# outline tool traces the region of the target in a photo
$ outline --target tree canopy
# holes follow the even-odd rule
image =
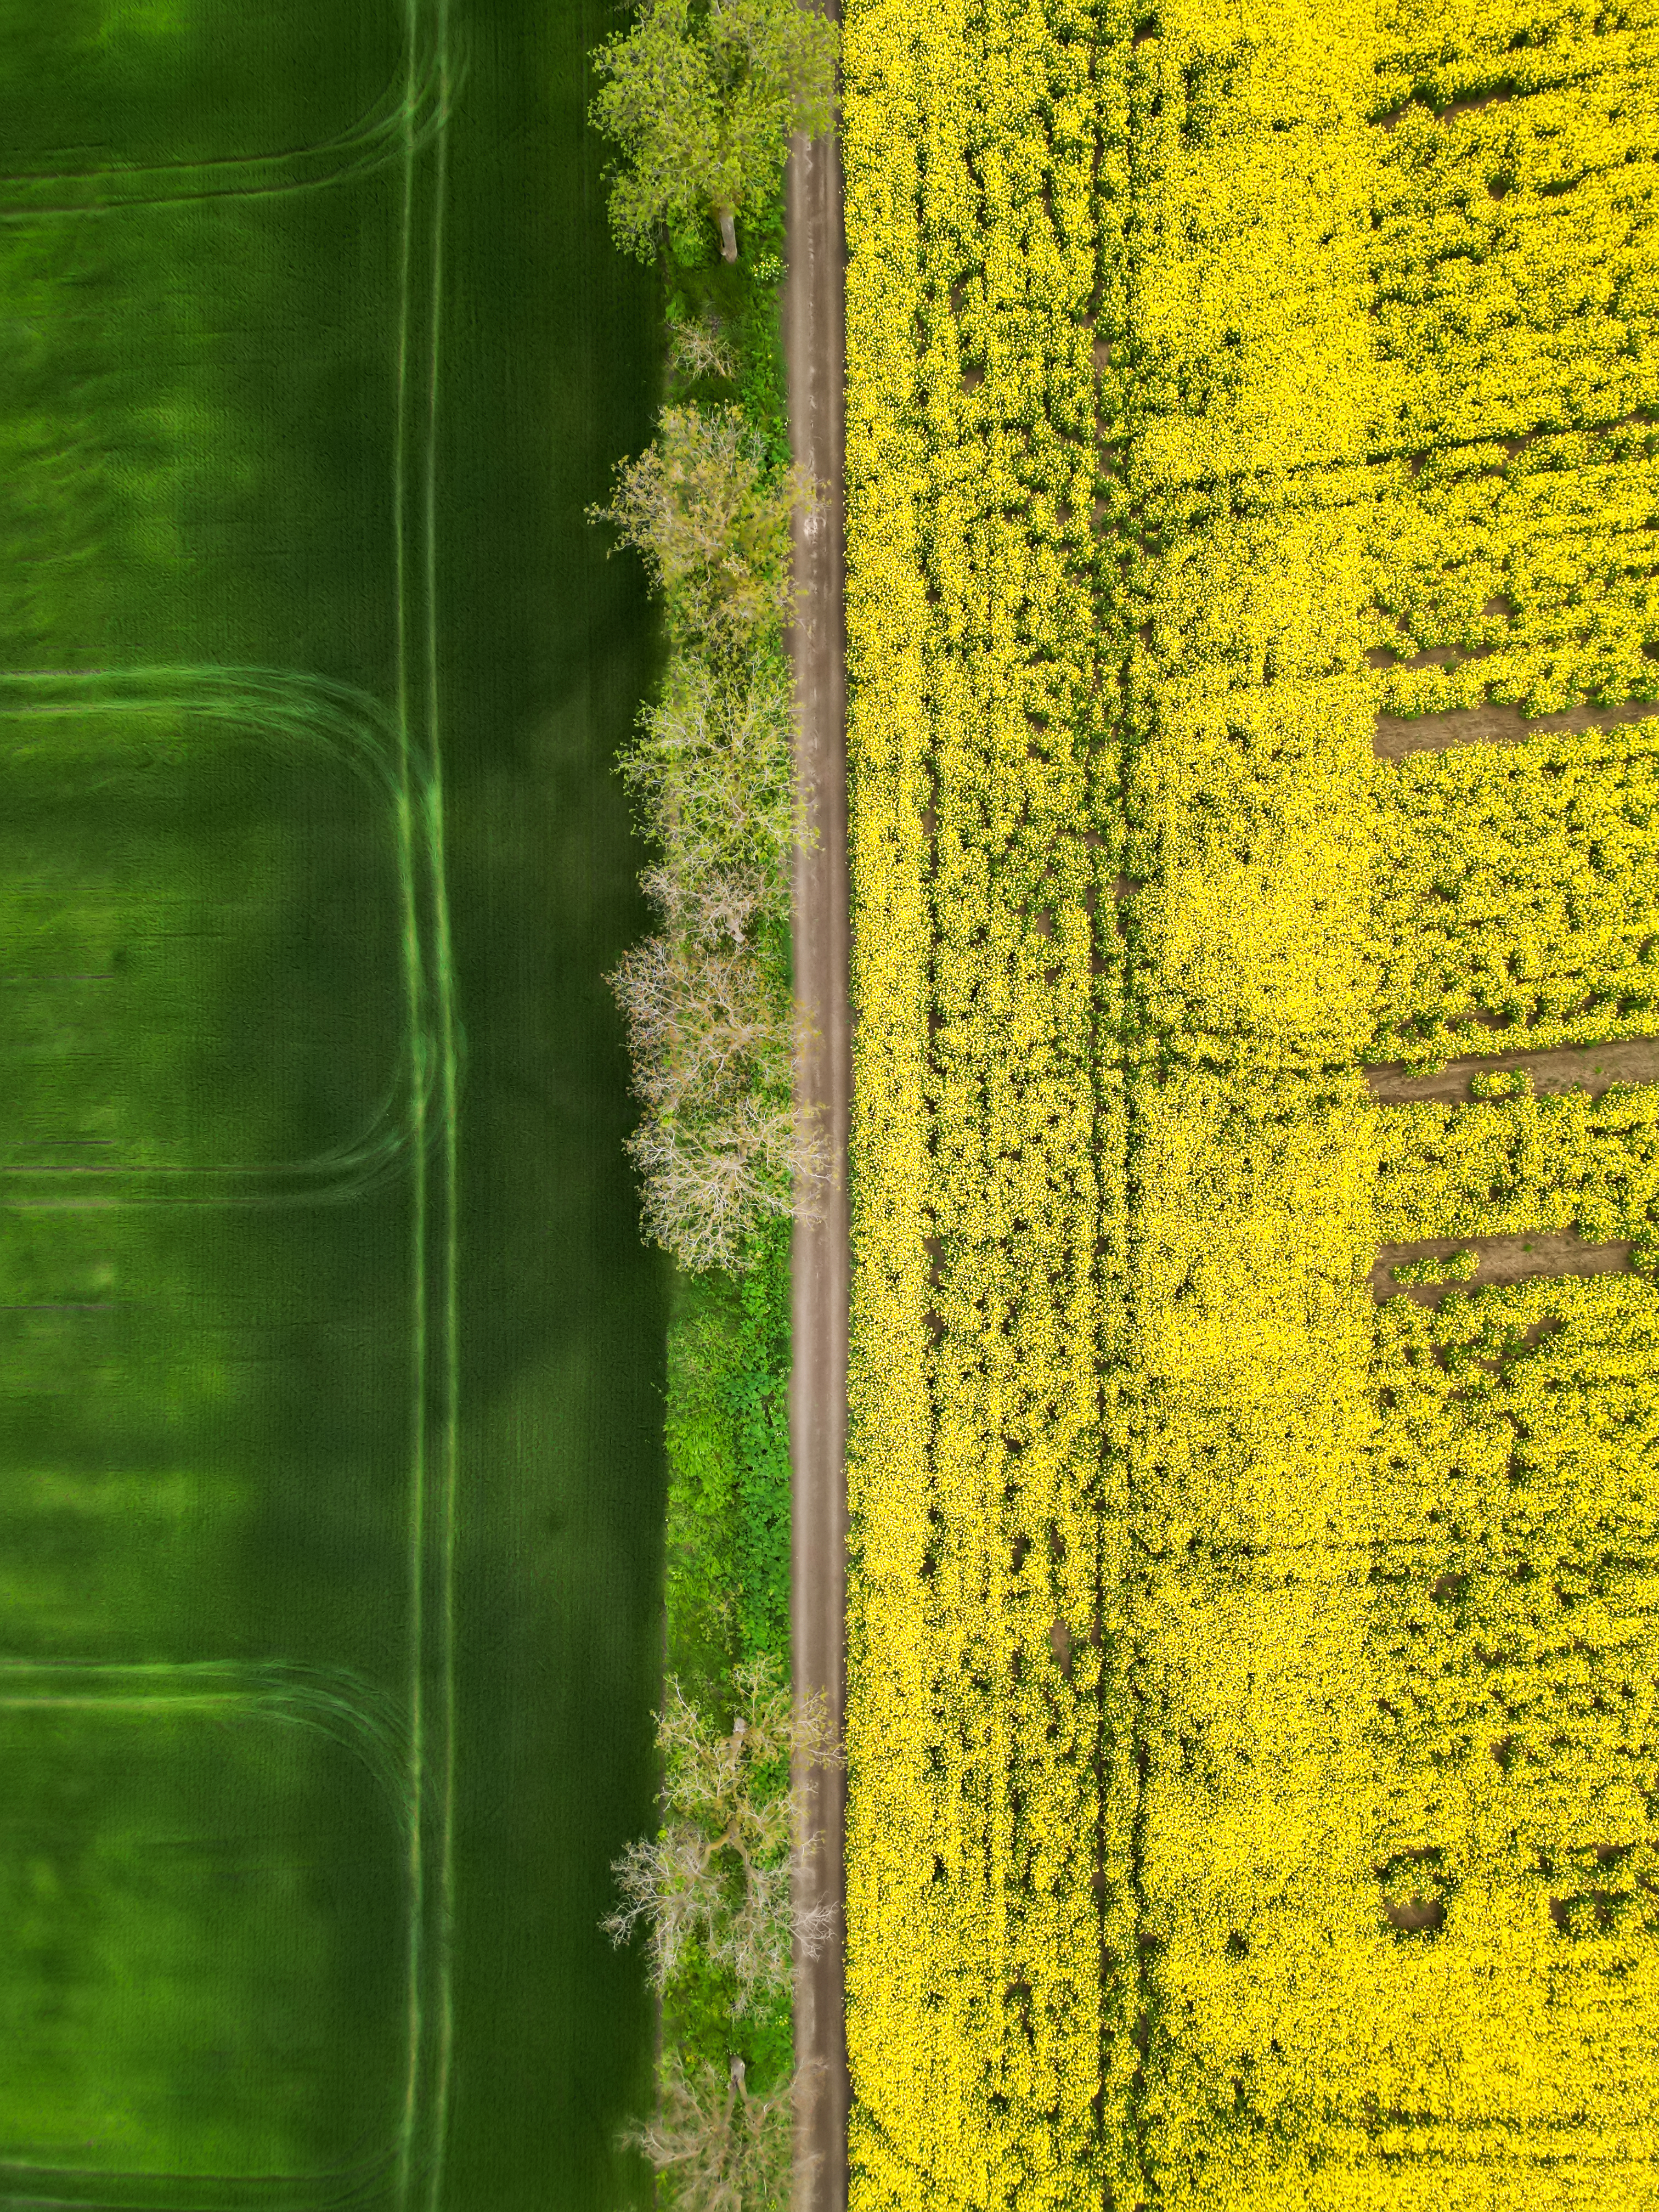
[[[647,0],[635,24],[600,47],[594,65],[604,82],[592,105],[592,119],[620,149],[611,197],[612,229],[624,251],[648,258],[662,230],[712,216],[720,230],[726,259],[737,258],[735,219],[754,213],[776,189],[792,133],[817,137],[830,127],[839,33],[835,23],[791,0]]]

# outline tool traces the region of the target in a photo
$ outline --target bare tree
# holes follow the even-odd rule
[[[830,20],[787,0],[647,0],[635,27],[607,41],[594,56],[595,70],[605,81],[591,105],[592,122],[620,147],[610,204],[613,230],[623,250],[648,259],[661,228],[713,216],[727,262],[737,259],[735,219],[763,204],[777,185],[792,133],[818,137],[830,126],[839,32]]]
[[[740,1258],[743,1237],[768,1217],[790,1214],[802,1221],[819,1219],[829,1171],[829,1149],[820,1127],[799,1114],[790,1100],[773,1096],[740,1096],[728,1109],[694,1121],[649,1115],[627,1141],[627,1148],[643,1180],[643,1212],[647,1233],[690,1272],[733,1265]]]
[[[717,1106],[750,1084],[787,1086],[792,1069],[793,1024],[777,1010],[756,957],[743,950],[723,953],[691,939],[652,937],[629,949],[609,980],[627,1018],[638,1096],[657,1114],[679,1116]]]
[[[823,2069],[799,2069],[763,2097],[749,2087],[743,2059],[732,2057],[724,2075],[716,2066],[694,2061],[690,2068],[674,2052],[663,2067],[658,2112],[651,2123],[623,2132],[623,2147],[640,2149],[667,2184],[675,2212],[787,2212],[794,2177],[793,2140],[796,2111],[813,2091]],[[805,2164],[810,2168],[818,2162],[816,2153]]]
[[[671,360],[682,374],[691,378],[713,378],[729,381],[737,374],[737,359],[730,340],[726,337],[718,317],[710,310],[694,319],[673,323],[670,335]]]
[[[690,876],[662,865],[644,870],[641,878],[641,887],[660,911],[667,933],[701,945],[743,945],[763,911],[773,907],[772,886],[758,872],[740,867]]]
[[[708,923],[696,916],[709,878],[720,878],[730,890],[708,892],[716,910],[739,885],[754,895],[751,912],[787,913],[794,849],[811,842],[806,817],[795,778],[796,716],[788,673],[778,656],[762,653],[737,672],[719,671],[693,655],[680,656],[673,662],[664,697],[641,712],[638,734],[620,760],[620,771],[634,796],[641,826],[663,848],[677,902],[688,912],[688,933],[709,939]]]
[[[648,1931],[651,1978],[660,1991],[674,1975],[695,1938],[714,1964],[731,1968],[737,1984],[738,2011],[750,2010],[764,1993],[788,1986],[794,1944],[813,1957],[833,1930],[834,1905],[826,1900],[803,1911],[794,1903],[790,1875],[807,1851],[805,1790],[789,1780],[793,1761],[827,1767],[841,1763],[822,1693],[801,1700],[798,1709],[769,1663],[758,1660],[735,1670],[739,1706],[730,1733],[720,1734],[687,1701],[677,1680],[669,1679],[656,1738],[665,1759],[664,1824],[657,1837],[634,1842],[614,1864],[623,1902],[602,1924],[619,1945],[643,1922]]]
[[[663,410],[658,436],[641,456],[619,466],[612,502],[588,508],[589,520],[612,523],[622,542],[641,552],[654,583],[668,598],[671,626],[688,642],[720,658],[744,650],[770,623],[792,620],[795,604],[788,558],[791,516],[817,504],[817,486],[799,465],[779,476],[768,477],[758,438],[734,405],[710,413],[689,405]]]
[[[690,1271],[731,1263],[738,1256],[744,1234],[771,1214],[815,1218],[828,1168],[828,1149],[818,1125],[798,1111],[792,1093],[807,1032],[799,1012],[781,1008],[756,955],[740,943],[721,948],[706,907],[707,935],[654,936],[629,949],[609,979],[624,1013],[644,1119],[627,1146],[642,1176],[646,1231]],[[734,920],[743,888],[728,885]]]

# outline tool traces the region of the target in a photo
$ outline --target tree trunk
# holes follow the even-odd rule
[[[733,212],[730,210],[722,208],[715,211],[721,240],[722,256],[727,263],[734,263],[738,257]]]

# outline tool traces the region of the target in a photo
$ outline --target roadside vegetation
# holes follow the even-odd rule
[[[796,1707],[790,1689],[790,1246],[793,1221],[814,1207],[825,1167],[822,1134],[799,1115],[793,1097],[802,1035],[793,987],[790,917],[794,857],[807,832],[784,632],[793,615],[790,524],[817,495],[791,459],[780,326],[783,167],[789,132],[828,127],[836,46],[834,27],[788,0],[648,0],[631,27],[598,52],[592,120],[618,148],[610,210],[618,246],[658,264],[667,337],[663,405],[653,445],[617,468],[611,500],[590,512],[643,559],[661,609],[666,665],[618,764],[651,856],[641,879],[659,922],[610,978],[627,1026],[642,1120],[629,1146],[640,1178],[644,1231],[678,1263],[665,1423],[669,1468],[662,1826],[619,1860],[613,1939],[641,1942],[662,2010],[658,2110],[627,2137],[659,2175],[659,2202],[692,2212],[777,2212],[789,2201],[795,2111],[813,2087],[794,2068],[793,1948],[809,1955],[828,1931],[799,1921],[790,1899],[804,1845],[800,1766],[840,1757],[819,1710]]]
[[[784,0],[646,0],[632,28],[613,37],[595,56],[595,70],[605,82],[593,103],[592,120],[623,151],[610,202],[613,230],[622,248],[647,261],[657,254],[665,231],[677,257],[696,254],[707,222],[713,218],[726,261],[738,261],[737,220],[763,216],[776,205],[790,135],[818,136],[830,126],[838,34],[829,19]]]

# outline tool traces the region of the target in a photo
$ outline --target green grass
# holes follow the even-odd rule
[[[8,1601],[0,1709],[10,1782],[0,1863],[15,1936],[0,1972],[0,2158],[13,2191],[137,2205],[222,2204],[258,2174],[393,2204],[580,2209],[647,2201],[647,2177],[613,2136],[649,2098],[653,2022],[636,1966],[599,1933],[616,1851],[649,1823],[661,1616],[665,1267],[641,1246],[622,1141],[630,1118],[617,1013],[599,979],[643,923],[615,752],[651,676],[650,628],[638,578],[603,557],[581,511],[648,434],[657,346],[648,281],[611,255],[583,108],[604,9],[477,0],[447,50],[465,86],[446,137],[440,0],[416,0],[410,70],[399,75],[404,10],[295,5],[276,27],[225,0],[84,0],[51,12],[0,0],[14,76],[13,179],[0,184],[0,632],[8,670],[70,673],[0,695],[7,1089],[0,1129],[0,1583]]]
[[[666,1667],[693,1701],[726,1726],[732,1714],[732,1668],[744,1660],[769,1657],[784,1680],[790,1676],[790,1468],[787,1412],[791,1340],[790,1222],[780,1219],[750,1239],[743,1270],[678,1277],[669,1351],[667,1445],[669,1463]],[[687,1966],[664,1996],[664,2041],[720,2067],[737,2052],[763,2088],[786,2074],[793,2062],[793,2011],[787,1991],[746,2017],[734,2016],[736,1983],[732,1974],[714,1969],[694,1945]]]

